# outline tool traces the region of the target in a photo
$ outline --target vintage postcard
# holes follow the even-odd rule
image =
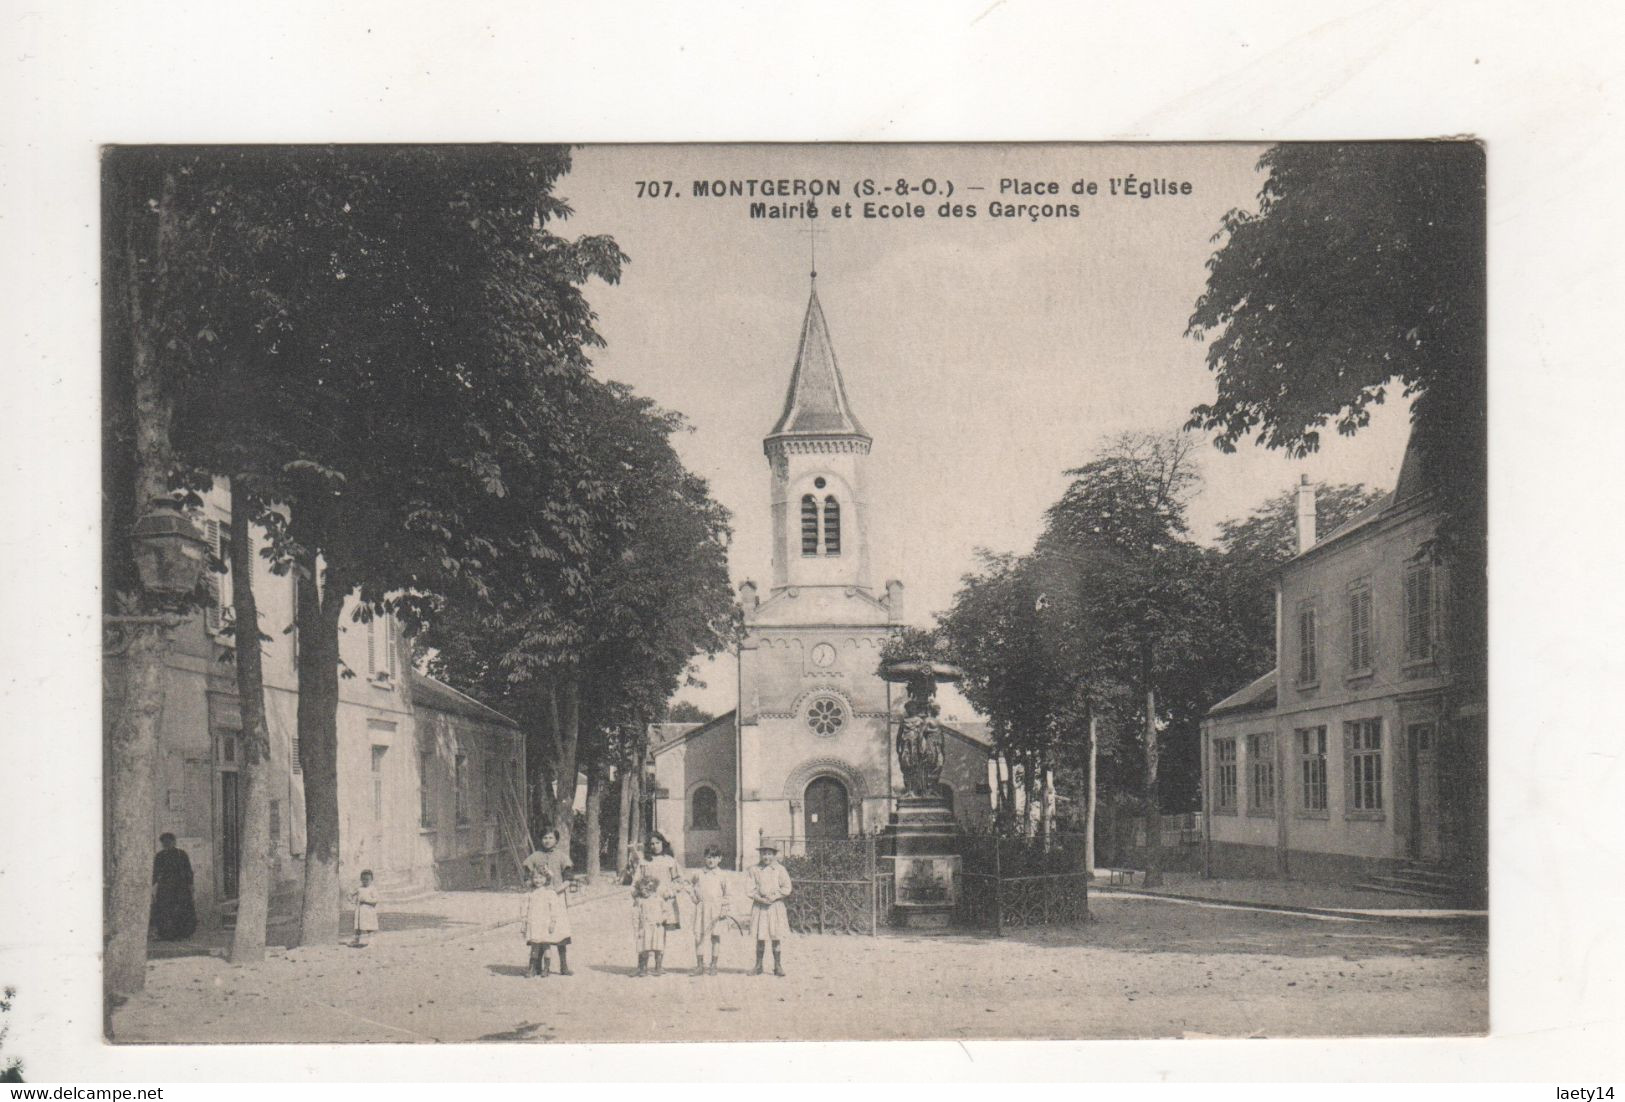
[[[291,1042],[632,1042],[1484,1035],[1489,1030],[1485,148],[1471,141],[1217,144],[107,146],[102,152],[104,724],[107,1038],[117,1044]]]

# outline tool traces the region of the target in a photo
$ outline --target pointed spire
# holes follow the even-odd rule
[[[796,360],[782,413],[768,437],[803,435],[821,436],[846,435],[871,439],[851,410],[817,293],[816,273],[801,331]]]

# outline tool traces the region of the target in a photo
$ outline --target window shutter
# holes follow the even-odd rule
[[[1353,810],[1355,785],[1354,770],[1354,746],[1358,724],[1345,722],[1343,731],[1344,735],[1343,756],[1343,774],[1345,794],[1344,813]]]
[[[221,609],[222,576],[211,567],[205,570],[209,599],[205,615],[207,631],[218,634],[223,628]],[[205,533],[211,554],[219,560],[221,552],[221,533],[220,524],[217,520],[209,519],[205,521]]]
[[[396,667],[397,663],[395,622],[392,613],[385,615],[382,631],[385,654],[385,667],[388,677],[393,681],[397,671]]]
[[[294,734],[291,740],[290,763],[292,774],[302,774],[302,755],[300,737]]]
[[[828,495],[824,502],[824,550],[827,555],[839,555],[841,550],[840,508],[837,500],[833,495]]]
[[[367,665],[369,677],[374,677],[378,671],[377,653],[377,631],[380,617],[374,616],[367,623]]]

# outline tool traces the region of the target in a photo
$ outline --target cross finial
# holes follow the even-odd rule
[[[817,274],[816,265],[816,243],[818,234],[821,228],[816,220],[811,220],[799,231],[809,237],[811,266],[810,274],[813,281],[816,281]]]

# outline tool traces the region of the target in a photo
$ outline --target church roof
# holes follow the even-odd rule
[[[815,286],[810,295],[783,412],[768,437],[850,435],[871,439],[851,410]]]

